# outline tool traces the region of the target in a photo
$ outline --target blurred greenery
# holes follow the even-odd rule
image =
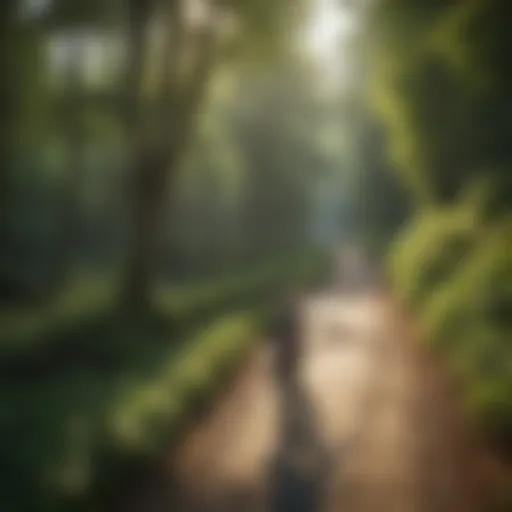
[[[44,379],[33,377],[27,382],[11,382],[3,387],[2,398],[9,416],[2,418],[2,451],[8,472],[2,475],[2,507],[7,510],[20,509],[59,510],[66,501],[87,497],[91,490],[104,483],[101,478],[112,479],[120,469],[111,458],[122,457],[125,464],[131,457],[149,457],[171,439],[173,431],[179,426],[201,395],[214,390],[215,379],[222,377],[222,370],[254,335],[249,319],[234,315],[208,326],[203,334],[199,333],[185,339],[164,343],[164,332],[151,332],[147,324],[125,318],[107,321],[103,329],[88,331],[95,338],[106,336],[102,342],[124,344],[123,364],[102,366],[96,362],[93,368],[84,366],[85,361],[73,369],[65,366]],[[143,332],[148,348],[143,352],[133,340],[134,335]],[[78,336],[84,336],[84,331],[78,329]],[[35,393],[33,378],[38,380]]]
[[[510,345],[512,309],[512,226],[510,217],[512,152],[509,142],[511,115],[510,81],[512,77],[509,56],[512,40],[505,21],[510,15],[510,6],[501,0],[456,2],[381,0],[372,14],[371,61],[374,65],[369,95],[388,134],[388,159],[413,196],[413,215],[404,217],[406,224],[388,245],[388,274],[393,287],[410,310],[419,318],[423,336],[450,361],[464,388],[467,406],[483,429],[502,454],[509,453],[512,446],[512,357]]]
[[[226,1],[197,3],[195,14],[187,1],[112,0],[107,2],[75,0],[6,0],[0,7],[2,85],[0,91],[0,395],[3,405],[0,421],[2,461],[0,509],[11,511],[75,510],[109,494],[131,471],[162,454],[236,369],[270,319],[272,297],[291,283],[309,282],[324,264],[311,224],[316,214],[316,174],[338,174],[339,154],[320,158],[323,141],[315,133],[337,133],[326,113],[329,100],[317,96],[318,83],[310,74],[310,61],[296,53],[296,36],[307,9],[296,1],[234,2]],[[290,92],[290,84],[303,83]]]
[[[272,296],[291,282],[313,283],[324,264],[322,255],[316,253],[290,255],[231,276],[185,286],[180,290],[160,291],[160,307],[147,314],[126,309],[113,301],[105,283],[78,286],[44,311],[15,311],[4,331],[13,337],[1,349],[3,415],[0,421],[1,450],[4,462],[0,497],[2,510],[66,510],[86,504],[108,491],[114,492],[115,482],[124,479],[128,471],[154,459],[169,445],[237,366],[265,327]]]
[[[512,358],[510,350],[512,307],[512,147],[508,138],[512,128],[510,4],[504,0],[381,0],[346,3],[326,15],[350,27],[323,52],[310,54],[308,28],[320,3],[306,0],[215,0],[192,3],[185,0],[2,0],[0,7],[0,71],[0,370],[4,407],[0,419],[2,451],[7,455],[0,507],[9,510],[56,510],[70,499],[89,497],[115,481],[126,460],[151,458],[225,378],[268,318],[267,298],[290,283],[309,279],[326,266],[320,253],[339,241],[364,244],[375,262],[386,269],[390,288],[417,317],[425,340],[450,362],[463,387],[465,404],[502,457],[509,456],[512,443]],[[326,38],[326,26],[316,26],[315,39]]]

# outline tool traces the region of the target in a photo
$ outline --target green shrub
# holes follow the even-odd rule
[[[451,362],[456,373],[464,384],[466,404],[490,439],[506,449],[512,448],[512,355],[510,349],[510,338],[512,326],[512,223],[510,218],[495,219],[484,224],[479,222],[478,209],[468,202],[451,208],[434,210],[414,220],[396,243],[389,260],[391,276],[399,295],[419,317],[423,337],[442,351]]]
[[[509,223],[503,223],[486,230],[459,264],[453,267],[448,279],[439,283],[425,302],[422,315],[428,335],[437,338],[441,337],[446,338],[454,330],[460,334],[462,329],[470,332],[479,326],[498,327],[506,321],[507,314],[506,307],[511,306],[512,262],[511,248],[512,244],[512,234]]]
[[[473,212],[459,208],[445,208],[439,210],[423,211],[400,233],[390,249],[388,265],[388,272],[397,292],[401,299],[413,305],[420,305],[438,284],[442,283],[461,262],[467,254],[473,244],[477,230],[477,223]]]

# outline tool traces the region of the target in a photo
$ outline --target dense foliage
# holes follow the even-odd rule
[[[509,140],[512,120],[511,69],[509,56],[512,41],[506,20],[510,18],[510,5],[501,0],[455,2],[384,0],[377,3],[372,20],[372,100],[388,134],[388,160],[411,192],[415,213],[389,249],[389,267],[393,286],[421,318],[425,337],[445,351],[465,386],[468,405],[491,438],[503,449],[510,450],[512,443],[512,371],[510,353],[510,337],[512,326],[512,234],[510,220],[512,201],[512,147]]]

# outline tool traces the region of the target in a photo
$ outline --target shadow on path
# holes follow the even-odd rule
[[[276,455],[269,468],[269,499],[268,508],[269,512],[315,512],[323,509],[322,500],[325,494],[325,488],[331,472],[333,462],[319,439],[315,417],[312,405],[301,383],[296,378],[290,378],[285,380],[280,380],[279,385],[282,401],[281,410],[280,436]]]

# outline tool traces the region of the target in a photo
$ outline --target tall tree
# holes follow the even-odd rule
[[[16,200],[13,193],[16,167],[20,154],[26,155],[22,142],[33,139],[41,123],[40,111],[45,99],[45,89],[41,81],[41,56],[43,32],[38,24],[20,8],[20,2],[13,0],[7,0],[0,5],[0,68],[2,75],[0,86],[0,245],[1,249],[0,294],[14,292],[21,285],[11,270],[3,268],[8,252],[15,244],[13,238],[13,212]]]
[[[230,44],[231,56],[236,55],[241,47],[259,55],[265,39],[274,42],[289,35],[285,28],[298,4],[288,0],[240,3],[231,1],[197,2],[197,13],[200,23],[194,25],[188,18],[185,0],[169,0],[157,3],[146,0],[130,0],[128,96],[131,100],[128,108],[132,150],[133,218],[132,247],[126,279],[126,295],[130,302],[145,304],[150,302],[155,258],[161,239],[161,222],[166,199],[189,143],[195,124],[195,119],[203,101],[224,40],[226,26],[239,25]],[[162,52],[161,69],[161,87],[154,99],[151,111],[157,113],[143,120],[141,90],[147,53],[149,20],[157,12],[165,21],[166,51]],[[243,39],[238,38],[244,29]]]

